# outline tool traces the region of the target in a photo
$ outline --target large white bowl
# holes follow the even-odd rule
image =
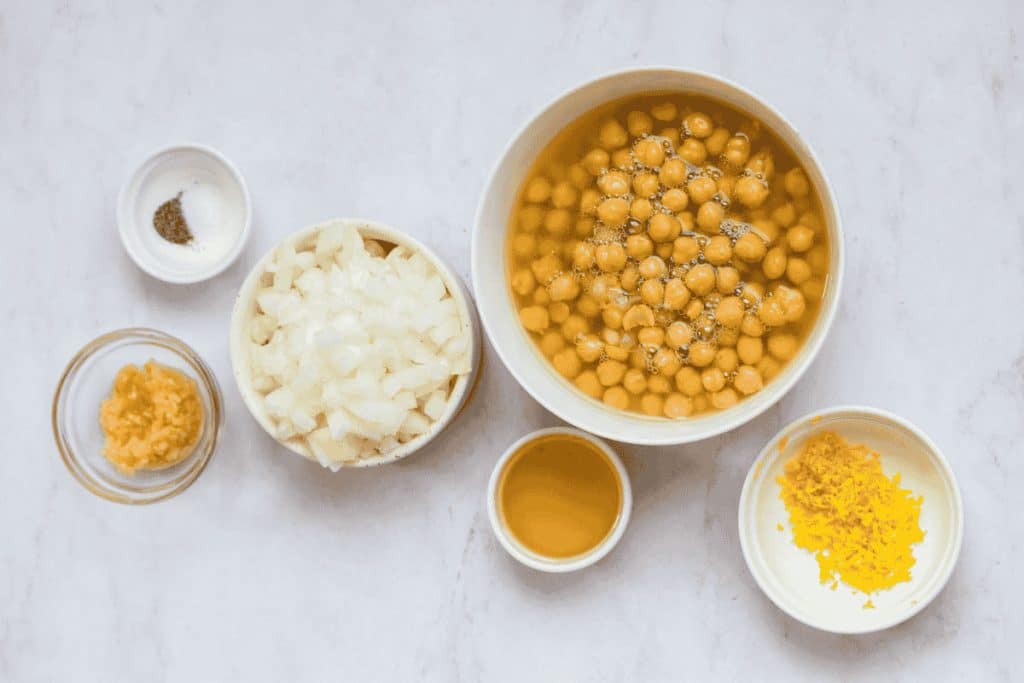
[[[577,427],[606,438],[629,443],[657,445],[686,443],[710,437],[743,425],[776,403],[797,381],[815,358],[830,328],[837,309],[844,266],[843,238],[837,204],[832,189],[811,149],[795,129],[780,113],[740,86],[709,74],[672,68],[649,67],[615,72],[584,84],[557,98],[526,123],[506,148],[488,180],[476,215],[472,239],[472,283],[483,325],[500,358],[523,387],[548,410]],[[683,420],[670,420],[613,410],[579,392],[572,384],[554,372],[521,327],[507,283],[505,249],[508,222],[518,189],[536,156],[560,130],[579,116],[601,104],[627,95],[661,91],[683,91],[717,98],[762,120],[793,149],[818,191],[823,206],[831,247],[830,271],[816,325],[797,356],[763,390],[727,410]]]
[[[964,530],[963,505],[954,473],[937,446],[919,428],[889,412],[862,406],[836,407],[807,415],[784,427],[764,448],[748,472],[741,494],[738,517],[739,535],[744,558],[758,585],[777,606],[792,617],[812,627],[836,633],[865,633],[888,628],[912,617],[929,604],[947,584],[960,554]],[[834,431],[852,444],[863,444],[880,454],[882,468],[889,477],[899,472],[902,486],[923,499],[919,523],[926,537],[912,549],[917,563],[911,569],[911,580],[870,596],[874,609],[864,609],[868,597],[842,584],[834,591],[820,581],[818,564],[813,554],[795,545],[777,479],[784,472],[784,464],[801,452],[808,439],[824,431]]]
[[[345,467],[366,467],[390,463],[410,455],[430,442],[452,422],[469,399],[478,377],[482,355],[482,346],[478,318],[470,294],[459,277],[434,252],[412,237],[381,223],[357,219],[333,219],[303,229],[289,236],[262,257],[247,276],[237,296],[231,319],[229,347],[234,378],[246,407],[266,433],[293,452],[315,461],[314,456],[302,442],[277,440],[262,395],[253,388],[248,350],[250,342],[248,335],[249,323],[257,311],[255,296],[260,277],[281,245],[305,243],[325,227],[340,224],[353,224],[363,237],[406,247],[411,251],[420,253],[434,265],[455,301],[463,319],[469,321],[471,340],[471,371],[457,379],[449,394],[446,410],[441,417],[432,424],[430,431],[407,442],[386,454],[346,464]]]

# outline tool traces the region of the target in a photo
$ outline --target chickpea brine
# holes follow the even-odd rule
[[[511,216],[508,247],[508,275],[521,322],[555,370],[585,394],[616,409],[675,419],[726,408],[764,388],[796,354],[814,326],[829,274],[828,236],[818,195],[792,151],[762,123],[720,101],[675,93],[635,96],[602,106],[575,120],[548,144],[530,169]]]

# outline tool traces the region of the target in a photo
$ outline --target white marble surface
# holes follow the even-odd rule
[[[464,3],[420,9],[374,2],[45,2],[6,0],[0,6],[0,171],[3,391],[4,454],[0,459],[0,679],[6,681],[549,680],[1019,680],[1024,668],[1024,523],[1018,490],[1024,482],[1024,262],[1022,9],[1011,2],[931,3],[656,3],[648,13],[624,3]],[[467,278],[471,217],[487,171],[523,119],[563,89],[608,69],[650,63],[689,65],[737,79],[776,105],[804,131],[833,180],[845,216],[849,270],[841,312],[821,357],[789,396],[760,419],[724,437],[680,448],[624,448],[637,496],[633,524],[619,548],[601,564],[577,576],[545,576],[520,568],[498,547],[487,525],[482,491],[498,450],[522,432],[556,422],[520,390],[490,350],[480,394],[466,414],[436,446],[396,466],[333,476],[274,447],[244,411],[230,378],[225,336],[231,299],[249,265],[283,234],[336,214],[372,217],[402,227],[430,243]],[[944,594],[917,618],[888,632],[858,638],[812,632],[779,612],[758,590],[742,562],[735,526],[740,482],[760,445],[785,422],[807,411],[844,401],[891,408],[919,424],[946,450],[961,481],[968,529],[960,564]],[[219,373],[229,405],[225,438],[209,469],[185,495],[156,506],[133,510],[94,498],[74,482],[57,457],[48,424],[51,390],[70,353],[96,334],[125,325],[153,325],[191,341]],[[157,146],[186,140],[206,142],[232,157],[249,181],[255,204],[254,238],[236,266],[203,286],[168,287],[139,272],[116,241],[115,193],[133,164]]]

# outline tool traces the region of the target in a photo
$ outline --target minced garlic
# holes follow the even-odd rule
[[[888,478],[883,472],[878,454],[862,445],[850,445],[834,432],[825,432],[809,440],[800,454],[785,464],[784,475],[777,479],[782,488],[780,495],[787,508],[796,545],[816,553],[821,583],[840,581],[867,594],[910,580],[910,569],[915,563],[911,546],[923,540],[924,534],[919,525],[922,497],[912,497],[911,491],[900,488],[900,474]]]
[[[138,469],[159,469],[178,463],[188,455],[198,440],[203,423],[203,411],[196,383],[184,373],[149,360],[142,369],[134,365],[127,365],[118,372],[110,396],[101,403],[100,423],[106,438],[104,456],[122,472],[132,474]]]

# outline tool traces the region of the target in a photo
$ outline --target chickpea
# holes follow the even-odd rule
[[[734,348],[720,348],[715,356],[714,365],[723,372],[727,373],[735,371],[739,364],[738,354]]]
[[[786,239],[790,249],[795,252],[800,253],[808,251],[813,245],[814,238],[815,234],[813,230],[801,224],[798,224],[788,230],[786,234]]]
[[[567,177],[568,181],[575,190],[582,190],[588,187],[592,181],[590,175],[581,163],[571,164],[568,170]]]
[[[645,172],[634,175],[632,186],[634,193],[637,197],[646,199],[652,197],[658,192],[660,187],[658,179],[655,174],[649,172]]]
[[[711,402],[714,407],[719,410],[724,410],[733,406],[738,402],[738,397],[734,389],[727,387],[722,390],[711,395]]]
[[[694,237],[684,236],[676,239],[673,244],[674,248],[672,259],[678,264],[686,263],[696,258],[700,251],[700,246]]]
[[[610,343],[606,343],[604,349],[604,355],[609,359],[620,362],[625,361],[630,358],[630,351],[616,344]]]
[[[602,400],[605,404],[618,410],[626,410],[629,406],[629,395],[623,387],[619,386],[607,388],[603,395]]]
[[[707,159],[708,154],[704,144],[701,141],[694,138],[688,138],[683,141],[679,152],[679,156],[691,164],[699,166],[703,164]]]
[[[631,394],[641,394],[647,389],[647,381],[645,373],[641,370],[632,368],[627,370],[623,378],[622,383],[623,387]]]
[[[634,156],[641,165],[648,167],[657,167],[661,165],[665,157],[664,149],[658,140],[650,138],[646,138],[638,140],[633,148],[633,152]]]
[[[639,269],[636,265],[629,264],[622,272],[620,276],[620,281],[623,289],[629,292],[635,291],[638,286],[641,277]]]
[[[535,255],[537,245],[537,241],[533,234],[527,233],[516,233],[512,239],[511,246],[514,255],[522,259]]]
[[[723,153],[725,161],[734,168],[742,168],[749,158],[750,152],[750,140],[745,134],[739,134],[730,138],[725,144]]]
[[[599,363],[596,370],[600,382],[604,387],[609,387],[620,383],[626,371],[626,366],[618,360],[609,359]]]
[[[802,318],[806,310],[806,302],[803,294],[799,291],[783,285],[781,285],[774,290],[773,298],[779,300],[783,308],[785,318],[787,322],[795,322]]]
[[[667,267],[665,263],[660,257],[651,255],[645,258],[639,263],[639,272],[640,276],[646,279],[660,278],[667,274]]]
[[[738,356],[743,363],[749,365],[754,365],[759,361],[763,354],[763,343],[760,337],[751,337],[744,335],[739,338],[736,348]]]
[[[595,259],[595,250],[593,245],[587,242],[580,242],[576,244],[573,250],[573,254],[572,259],[574,267],[581,270],[587,270],[593,266]]]
[[[710,239],[708,243],[704,248],[705,259],[710,263],[717,266],[721,266],[727,263],[732,257],[732,245],[728,236],[724,235],[716,235]],[[698,214],[698,221],[701,219]]]
[[[554,209],[545,216],[544,223],[545,230],[553,235],[560,236],[567,234],[572,226],[572,217],[569,211],[562,209]]]
[[[762,149],[751,157],[748,161],[745,167],[747,171],[753,174],[760,174],[764,179],[769,180],[774,176],[774,162],[772,154],[770,150]]]
[[[743,335],[754,337],[761,337],[764,333],[764,325],[758,316],[752,312],[746,312],[741,323],[740,330]]]
[[[540,306],[529,306],[520,310],[520,319],[524,327],[531,332],[543,332],[549,325],[549,314],[547,309]]]
[[[745,395],[750,395],[759,391],[763,388],[763,380],[759,371],[755,368],[749,365],[743,365],[738,368],[733,383],[736,389]]]
[[[700,298],[695,298],[688,303],[683,312],[685,317],[689,320],[693,321],[700,317],[704,310],[704,303]]]
[[[616,291],[620,286],[619,278],[615,275],[606,273],[598,276],[593,280],[590,290],[591,295],[601,303],[608,302],[616,293]]]
[[[553,189],[551,195],[551,202],[556,208],[565,209],[572,207],[576,203],[577,197],[577,190],[569,181],[561,181]]]
[[[790,282],[796,285],[800,285],[810,279],[811,275],[811,269],[809,264],[804,259],[796,257],[791,257],[788,261],[786,269],[786,275]]]
[[[734,246],[734,252],[738,258],[749,263],[759,262],[763,258],[767,250],[765,243],[762,238],[752,232],[747,232],[739,238]]]
[[[590,326],[586,319],[577,314],[571,314],[562,325],[561,330],[565,339],[571,343],[575,343],[578,337],[589,332]]]
[[[764,297],[764,286],[758,282],[746,282],[740,296],[746,306],[753,306],[759,303]]]
[[[511,282],[512,289],[521,296],[528,296],[533,292],[536,286],[536,280],[533,274],[529,269],[524,268],[518,270],[513,274]]]
[[[543,256],[551,255],[560,259],[559,254],[564,251],[563,247],[564,243],[552,237],[541,237],[537,243],[537,253]]]
[[[689,202],[689,197],[684,191],[678,188],[673,188],[663,193],[661,200],[663,206],[674,213],[678,213],[686,208]]]
[[[740,335],[738,328],[732,328],[722,327],[717,331],[716,340],[720,347],[735,347]]]
[[[783,183],[786,193],[793,197],[803,197],[808,195],[810,188],[809,181],[801,168],[797,167],[790,170],[784,176]]]
[[[602,200],[599,192],[592,188],[588,188],[581,193],[580,206],[580,212],[587,216],[595,215]]]
[[[627,114],[626,121],[626,126],[630,135],[634,137],[638,137],[649,134],[653,131],[654,122],[650,115],[642,111],[632,111]]]
[[[611,196],[622,196],[629,193],[630,187],[629,176],[621,170],[612,170],[605,173],[598,178],[597,184],[599,189],[605,194]]]
[[[670,242],[662,242],[664,243],[657,244],[655,250],[655,254],[660,258],[665,261],[671,258],[674,250],[673,244]]]
[[[666,122],[674,120],[678,114],[678,108],[674,103],[668,102],[664,102],[652,106],[651,111],[653,118],[658,121]]]
[[[671,393],[666,398],[663,407],[664,416],[674,419],[685,417],[693,414],[694,410],[693,400],[678,393]]]
[[[633,169],[635,166],[631,148],[627,147],[622,148],[614,151],[611,155],[611,164],[615,167],[621,169]]]
[[[787,256],[785,250],[780,247],[773,247],[766,253],[762,263],[762,270],[766,278],[771,279],[775,279],[779,278],[785,273],[787,261]]]
[[[770,327],[776,327],[785,324],[786,320],[785,310],[781,301],[774,297],[768,297],[762,303],[758,311],[758,315],[761,321],[766,325]]]
[[[633,259],[641,260],[651,255],[654,249],[654,245],[650,238],[643,234],[633,234],[628,237],[626,241],[626,254]]]
[[[697,341],[690,345],[688,355],[689,363],[695,367],[703,368],[709,365],[713,362],[717,349],[714,343],[703,341]]]
[[[682,368],[676,373],[674,378],[677,389],[685,395],[692,397],[702,393],[703,387],[700,373],[692,367],[687,366]]]
[[[821,299],[824,293],[824,283],[821,279],[813,278],[804,282],[799,288],[807,300],[817,301]]]
[[[640,197],[633,200],[630,206],[630,216],[638,221],[645,222],[654,214],[654,207],[650,200],[644,197]]]
[[[688,194],[691,200],[696,204],[700,205],[710,200],[718,190],[716,181],[708,176],[697,176],[688,182],[686,188]]]
[[[601,312],[602,321],[609,329],[620,329],[622,326],[623,310],[617,306],[606,306]]]
[[[735,194],[740,203],[749,208],[756,208],[762,205],[768,197],[769,190],[766,182],[752,175],[745,175],[738,179],[735,186]]]
[[[691,326],[683,321],[674,321],[667,329],[665,335],[666,341],[671,348],[678,349],[687,345],[693,340],[693,334]]]
[[[533,273],[539,283],[547,283],[562,270],[562,264],[560,258],[554,254],[549,253],[532,261],[530,266]]]
[[[719,156],[724,150],[726,144],[730,137],[729,131],[725,128],[720,127],[714,129],[711,134],[705,139],[704,143],[710,155]]]
[[[714,367],[709,367],[701,372],[701,383],[705,390],[709,392],[716,392],[722,390],[726,384],[726,379],[724,374],[720,368]]]
[[[527,232],[536,232],[544,222],[545,211],[542,207],[529,205],[522,208],[519,213],[519,226],[522,231]]]
[[[793,225],[796,221],[796,209],[792,203],[787,202],[775,208],[771,213],[771,219],[781,226],[786,227]]]
[[[579,294],[580,289],[578,283],[572,275],[564,273],[553,279],[549,285],[549,291],[552,301],[561,302],[574,300]]]
[[[664,286],[660,280],[652,279],[644,282],[640,288],[640,295],[642,300],[649,305],[656,306],[662,303],[664,298]]]
[[[737,179],[737,177],[733,175],[723,175],[717,179],[718,194],[723,195],[727,200],[731,200],[735,192],[735,186]]]
[[[671,158],[664,161],[661,166],[659,173],[659,182],[669,188],[677,188],[685,182],[687,174],[687,169],[685,163],[680,158]]]
[[[534,304],[541,306],[547,306],[550,302],[550,297],[546,288],[537,288],[533,293],[532,300]]]
[[[673,376],[682,367],[682,363],[675,351],[667,348],[661,348],[653,354],[652,363],[661,375],[666,376]]]
[[[751,223],[756,233],[769,245],[773,244],[778,240],[781,230],[778,224],[773,220],[766,218],[752,218]],[[761,211],[751,211],[749,215],[753,216]]]
[[[581,373],[582,366],[581,361],[574,348],[569,347],[562,350],[555,354],[552,359],[552,363],[556,371],[568,379],[572,379]]]
[[[593,176],[597,176],[603,173],[609,167],[610,159],[608,152],[605,149],[595,148],[585,155],[581,163],[585,170]]]
[[[828,269],[828,248],[824,245],[817,245],[810,250],[806,255],[806,259],[813,273],[820,276],[825,274]]]
[[[795,355],[798,347],[798,343],[797,339],[794,335],[786,333],[774,333],[768,337],[767,344],[769,352],[776,358],[783,361],[788,361]]]
[[[527,185],[525,189],[524,198],[529,202],[537,204],[547,202],[551,195],[552,190],[552,186],[549,180],[541,175],[532,179]]]
[[[550,358],[560,351],[565,347],[565,341],[559,332],[551,331],[544,334],[541,339],[539,345],[541,350],[545,356]]]
[[[710,293],[715,286],[715,269],[710,265],[705,263],[696,265],[687,272],[684,277],[684,281],[689,290],[695,295],[702,296]]]
[[[667,127],[658,132],[658,136],[666,139],[670,141],[672,147],[677,147],[680,142],[680,130],[675,127]]]
[[[626,199],[619,197],[610,197],[603,200],[597,207],[597,214],[599,219],[607,225],[612,226],[618,226],[623,224],[628,216],[630,206]]]
[[[575,346],[578,356],[585,362],[589,363],[597,361],[603,352],[604,344],[596,335],[582,335],[575,341]]]
[[[716,233],[725,217],[725,208],[718,201],[710,200],[703,203],[698,210],[697,219],[698,226],[704,231],[710,233]]]
[[[583,316],[589,318],[597,316],[601,311],[600,304],[590,294],[584,294],[577,299],[576,304],[576,310]]]
[[[737,296],[727,296],[720,301],[716,309],[715,318],[721,325],[730,328],[738,328],[742,321],[745,311],[742,301]]]
[[[614,272],[621,271],[626,262],[626,253],[624,248],[619,243],[599,244],[595,250],[595,260],[599,268],[605,272]]]
[[[652,310],[647,304],[637,304],[629,308],[623,317],[622,325],[625,330],[629,331],[636,327],[652,327],[655,323],[655,318]]]
[[[661,375],[655,375],[648,377],[648,391],[658,394],[668,394],[671,390],[671,384],[668,378]]]
[[[640,406],[641,410],[647,415],[652,416],[661,416],[662,414],[664,401],[658,394],[648,393],[641,397]]]
[[[603,123],[599,129],[598,140],[600,146],[607,150],[618,149],[628,143],[628,134],[625,128],[616,120],[610,119]]]
[[[593,370],[585,370],[575,378],[575,385],[585,394],[593,398],[601,398],[603,394],[604,390],[601,385],[596,374]]]
[[[656,242],[669,242],[675,240],[680,234],[682,227],[678,219],[671,214],[657,213],[651,217],[648,223],[648,232],[651,238]]]
[[[780,363],[775,359],[770,356],[766,355],[758,362],[756,368],[764,379],[764,381],[768,381],[774,378],[778,374],[781,369]]]
[[[665,284],[663,305],[668,309],[674,311],[682,310],[690,300],[691,295],[689,290],[681,279],[677,278],[671,278]]]
[[[734,292],[739,284],[740,280],[740,274],[736,268],[729,266],[719,266],[716,270],[716,288],[719,293],[726,294],[730,294]]]
[[[559,324],[564,323],[568,318],[571,312],[569,306],[564,301],[551,303],[548,307],[549,315],[551,323]]]
[[[636,336],[636,342],[643,347],[651,347],[656,348],[660,346],[664,340],[664,332],[663,328],[656,326],[652,326],[640,329]]]
[[[714,132],[714,125],[710,117],[706,114],[699,112],[695,112],[686,116],[683,122],[684,131],[689,135],[702,139],[708,138]]]

